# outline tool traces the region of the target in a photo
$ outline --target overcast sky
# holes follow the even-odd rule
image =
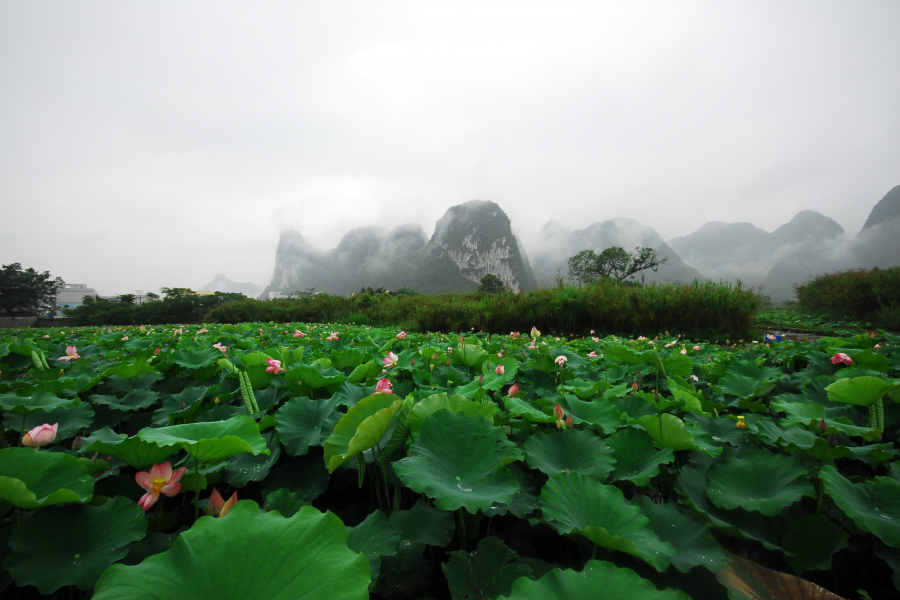
[[[804,209],[818,210],[855,234],[876,202],[900,179],[900,1],[608,2],[370,2],[120,2],[4,0],[0,5],[0,264],[16,262],[112,293],[155,290],[162,286],[201,287],[220,271],[233,280],[268,284],[280,231],[293,227],[324,251],[352,227],[419,222],[429,234],[447,207],[473,199],[492,199],[504,208],[525,243],[551,218],[575,228],[610,218],[628,216],[654,228],[666,239],[690,233],[708,220],[747,221],[770,231]]]

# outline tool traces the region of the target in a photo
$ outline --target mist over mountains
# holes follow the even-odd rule
[[[503,208],[491,201],[475,200],[451,207],[437,223],[430,240],[420,225],[408,224],[391,229],[364,227],[348,231],[334,249],[324,252],[314,247],[297,231],[287,230],[280,235],[273,278],[260,297],[309,290],[345,295],[365,287],[410,288],[423,293],[468,292],[476,290],[483,275],[495,274],[514,292],[554,285],[559,275],[568,276],[568,259],[584,249],[599,252],[613,245],[631,251],[636,245],[657,248],[669,261],[656,272],[643,272],[645,282],[740,281],[749,286],[759,286],[777,302],[793,298],[795,286],[823,273],[856,268],[900,266],[900,186],[896,186],[874,206],[862,230],[855,236],[847,233],[837,222],[815,211],[806,209],[771,233],[748,223],[708,222],[690,234],[664,241],[654,229],[631,219],[612,218],[572,232],[556,221],[549,221],[533,239],[520,240]],[[203,289],[234,291],[254,284],[236,284],[221,275]]]

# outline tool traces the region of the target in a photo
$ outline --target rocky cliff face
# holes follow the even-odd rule
[[[873,208],[865,224],[863,229],[868,229],[887,222],[900,218],[900,184],[891,189]]]
[[[646,282],[673,282],[678,281],[689,283],[695,279],[706,280],[700,272],[686,265],[676,252],[651,228],[629,219],[614,219],[592,224],[586,228],[572,232],[553,220],[543,227],[537,239],[529,241],[534,263],[535,276],[539,285],[544,287],[554,285],[558,275],[568,277],[568,259],[583,250],[592,250],[598,254],[609,247],[618,246],[630,252],[637,246],[651,247],[660,250],[660,256],[668,257],[668,263],[659,267],[658,272],[646,271],[642,273]]]
[[[466,292],[476,290],[482,277],[490,273],[501,279],[509,289],[517,292],[536,288],[536,283],[529,261],[512,230],[509,218],[495,202],[475,200],[461,205],[451,207],[437,223],[435,232],[424,251],[424,256],[408,286],[423,293]]]

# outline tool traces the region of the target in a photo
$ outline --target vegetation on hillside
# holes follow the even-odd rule
[[[813,314],[836,318],[849,318],[857,320],[871,322],[873,326],[893,330],[900,330],[900,266],[886,269],[852,270],[823,275],[796,288],[799,310]]]

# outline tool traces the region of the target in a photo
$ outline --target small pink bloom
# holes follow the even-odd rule
[[[202,334],[203,333],[208,333],[208,330],[205,328],[203,328],[199,330],[198,333]]]
[[[597,354],[596,351],[593,351],[588,354],[588,358],[597,358]]]
[[[298,338],[304,337],[307,335],[306,334],[298,329],[295,329],[295,332],[293,333],[293,337]]]
[[[882,345],[879,343],[874,346],[874,349],[877,350],[882,348]]]
[[[153,354],[155,355],[159,355],[161,351],[160,347],[158,347],[154,350]]]
[[[392,394],[393,392],[391,389],[391,384],[389,380],[385,378],[386,379],[381,379],[377,382],[376,387],[376,393],[387,393]]]
[[[337,332],[332,331],[330,335],[326,337],[326,341],[337,341],[340,339]]]
[[[281,367],[281,361],[276,360],[269,357],[266,361],[268,365],[265,370],[267,373],[271,373],[275,375],[279,374],[281,372],[286,372],[286,370]]]
[[[505,369],[503,365],[498,365],[495,370],[496,374],[500,375],[504,375],[505,371]]]
[[[520,389],[517,383],[514,383],[508,390],[508,392],[507,392],[510,397],[514,397],[519,393]]]
[[[396,338],[400,340],[405,340],[407,337],[407,335],[405,331],[402,331],[396,335]]]
[[[565,419],[565,414],[563,409],[559,403],[556,403],[555,407],[554,408],[554,415],[558,421],[561,420]]]
[[[554,361],[555,362],[561,367],[568,361],[567,357],[563,355],[557,357]]]
[[[702,350],[701,346],[697,345],[693,347],[692,350],[696,351],[700,351]]]
[[[81,358],[77,353],[76,346],[67,346],[66,351],[67,356],[61,357],[56,360],[58,361],[69,361],[76,360]]]
[[[158,501],[160,493],[170,497],[175,496],[181,489],[180,480],[188,467],[182,467],[173,472],[170,463],[167,461],[161,464],[156,464],[147,472],[138,472],[135,476],[136,482],[147,491],[137,503],[145,512]]]
[[[590,330],[590,334],[592,335],[596,333],[595,332],[594,330]]]
[[[46,334],[42,336],[44,339],[50,338],[50,336]]]
[[[385,367],[392,367],[396,366],[399,358],[397,355],[389,351],[387,357],[383,358],[383,363]]]
[[[649,341],[648,344],[651,345],[655,345],[654,341]]]
[[[497,356],[499,357],[497,358],[502,358],[502,352],[498,352]]]
[[[224,354],[226,354],[228,350],[227,351],[227,347],[223,346],[222,346],[221,342],[218,342],[212,346],[217,349]]]
[[[48,445],[54,440],[57,434],[58,426],[58,422],[52,425],[44,424],[32,429],[23,436],[22,443],[24,446],[38,448]]]
[[[686,355],[687,353],[687,349],[685,348],[681,348],[683,349],[679,352],[683,355]]]
[[[842,363],[845,365],[850,365],[853,359],[846,354],[838,352],[833,357],[831,361],[832,364],[837,364]]]
[[[226,502],[215,488],[214,488],[207,506],[207,514],[220,518],[225,516],[230,509],[238,500],[237,492],[235,492],[230,499]]]
[[[689,380],[695,382],[699,381],[699,378],[695,375],[691,375],[689,379],[691,379]]]

